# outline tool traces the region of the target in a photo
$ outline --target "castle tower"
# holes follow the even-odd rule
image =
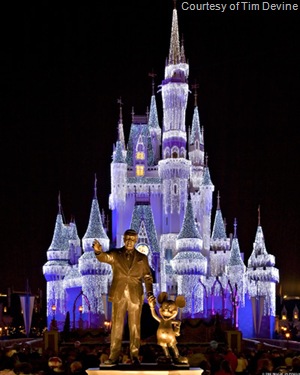
[[[243,260],[241,255],[239,243],[237,235],[237,221],[235,218],[234,225],[234,232],[232,241],[229,261],[225,268],[225,273],[228,279],[228,283],[229,287],[228,291],[230,294],[230,299],[232,306],[234,326],[237,328],[239,319],[238,314],[238,309],[245,306],[245,299],[246,281],[245,279],[246,267]]]
[[[123,104],[121,98],[117,101],[120,106],[119,109],[119,113],[118,132],[118,140],[121,144],[121,148],[123,152],[123,156],[126,157],[126,149],[124,132],[123,121],[123,113],[122,106]]]
[[[117,240],[121,237],[124,232],[124,228],[123,228],[118,224],[120,220],[119,219],[120,213],[123,213],[125,208],[126,203],[127,185],[127,164],[125,161],[123,150],[122,143],[121,141],[117,141],[115,149],[113,153],[113,159],[111,165],[111,193],[109,197],[109,206],[112,211],[112,242],[117,245]]]
[[[186,306],[183,310],[184,314],[194,317],[198,313],[203,312],[203,288],[200,282],[200,280],[204,281],[207,270],[207,259],[201,254],[200,250],[202,246],[202,241],[196,226],[195,223],[193,208],[190,198],[187,203],[182,229],[178,235],[176,243],[177,253],[171,261],[172,268],[177,276],[177,284],[178,288],[177,293],[180,295],[184,295],[186,299]]]
[[[201,198],[199,212],[199,217],[197,221],[200,233],[202,235],[203,241],[202,254],[208,257],[210,248],[211,226],[211,221],[212,201],[212,197],[214,189],[214,186],[211,180],[209,169],[207,163],[206,159],[206,164],[200,189]]]
[[[150,74],[148,75],[152,77],[152,92],[148,122],[149,129],[151,137],[154,156],[154,162],[157,166],[157,164],[160,158],[161,135],[161,129],[159,123],[157,109],[155,96],[154,91],[154,80],[155,74],[153,73],[148,73]]]
[[[258,225],[251,255],[248,261],[247,273],[248,283],[248,291],[252,304],[252,308],[255,313],[253,316],[254,330],[255,337],[264,337],[274,331],[276,310],[275,301],[276,303],[276,285],[279,281],[279,272],[277,268],[275,268],[275,257],[267,252],[262,228],[260,221],[260,208],[258,211]]]
[[[71,267],[69,264],[69,235],[68,230],[63,221],[61,203],[60,194],[58,200],[58,212],[51,244],[47,252],[47,261],[43,267],[43,273],[47,283],[47,309],[48,325],[52,317],[52,307],[55,306],[56,312],[56,320],[63,320],[64,314],[66,313],[65,296],[66,298],[65,291],[63,287],[63,279]]]
[[[185,115],[189,90],[187,81],[189,72],[189,67],[185,60],[184,51],[180,48],[178,28],[177,11],[174,7],[173,12],[169,57],[165,69],[165,77],[161,86],[164,116],[163,117],[162,156],[163,159],[159,161],[158,166],[159,177],[162,181],[163,204],[162,215],[162,231],[161,244],[170,243],[171,248],[175,249],[176,236],[172,242],[169,234],[174,233],[179,233],[180,230],[187,201],[188,181],[190,174],[191,163],[186,157],[186,145],[187,139],[185,119]]]
[[[220,196],[218,192],[217,205],[215,217],[211,237],[211,243],[209,257],[209,274],[212,276],[218,276],[222,275],[225,271],[225,267],[229,260],[230,254],[230,240],[227,238],[225,226],[220,206]]]
[[[196,89],[199,85],[194,85],[195,91],[195,104],[192,122],[191,130],[189,136],[189,159],[192,164],[190,182],[192,191],[199,191],[201,184],[203,175],[204,163],[204,142],[203,131],[200,127],[200,121],[199,112],[197,104],[197,93]]]
[[[111,269],[109,265],[98,261],[95,256],[92,246],[94,239],[96,239],[102,244],[103,251],[107,251],[109,248],[109,239],[103,227],[102,219],[97,198],[97,181],[95,177],[94,195],[91,208],[89,221],[87,229],[82,241],[84,254],[79,258],[79,270],[82,276],[82,291],[86,298],[87,299],[82,299],[83,314],[92,314],[91,321],[97,326],[107,313],[104,301],[108,291],[108,286],[111,276]]]
[[[73,265],[78,263],[78,260],[82,253],[81,244],[80,238],[79,238],[75,221],[74,220],[69,223],[69,246],[70,244],[69,258],[70,264]]]

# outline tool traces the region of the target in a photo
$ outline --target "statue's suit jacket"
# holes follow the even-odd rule
[[[125,247],[114,249],[102,253],[96,256],[99,261],[107,263],[111,265],[113,273],[112,285],[111,285],[109,293],[109,301],[116,302],[120,300],[124,295],[125,288],[128,287],[129,295],[129,299],[134,303],[139,303],[143,294],[143,285],[142,283],[144,280],[147,293],[153,291],[153,277],[149,265],[147,256],[134,249],[133,252],[133,259],[130,268],[126,256],[126,252]]]

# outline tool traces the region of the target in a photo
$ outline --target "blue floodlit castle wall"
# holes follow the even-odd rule
[[[144,116],[133,115],[128,142],[125,142],[121,107],[118,128],[118,138],[114,147],[111,168],[111,193],[109,197],[109,206],[112,212],[111,242],[105,231],[97,197],[97,183],[96,179],[89,221],[85,235],[80,242],[75,223],[64,224],[62,217],[60,203],[52,241],[47,253],[48,260],[43,269],[47,284],[47,312],[49,325],[54,317],[61,327],[69,310],[74,328],[79,320],[87,327],[97,327],[110,317],[110,307],[107,301],[107,294],[111,279],[111,267],[96,261],[91,245],[95,237],[100,241],[105,251],[109,249],[111,243],[121,248],[123,232],[131,227],[139,233],[138,249],[147,254],[156,280],[154,287],[155,293],[166,290],[172,297],[182,293],[188,302],[182,312],[182,317],[197,318],[208,318],[217,313],[232,320],[233,324],[242,332],[244,337],[271,337],[274,331],[275,311],[275,289],[280,275],[275,265],[275,258],[267,252],[261,225],[259,220],[252,253],[246,265],[239,246],[236,220],[233,235],[227,235],[218,197],[216,210],[212,218],[212,201],[214,189],[204,152],[204,139],[196,99],[191,127],[187,129],[185,117],[189,90],[188,80],[189,70],[183,45],[179,41],[177,10],[173,9],[169,55],[165,67],[165,77],[161,84],[163,111],[163,125],[159,124],[155,97],[152,93],[149,113]],[[82,312],[77,310],[82,305]]]

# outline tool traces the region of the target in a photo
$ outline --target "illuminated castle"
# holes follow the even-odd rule
[[[183,45],[179,41],[177,11],[174,7],[173,12],[169,54],[165,68],[165,77],[160,86],[163,106],[163,125],[159,124],[154,89],[152,94],[149,113],[144,117],[133,114],[128,143],[125,142],[121,104],[117,139],[114,147],[111,168],[111,190],[109,205],[112,212],[112,243],[117,247],[122,247],[122,235],[127,228],[134,228],[139,234],[138,250],[147,254],[155,277],[155,292],[166,291],[171,295],[184,294],[188,303],[182,312],[183,317],[200,317],[207,318],[218,313],[223,316],[231,317],[233,324],[243,332],[244,337],[271,337],[274,331],[275,311],[275,288],[280,275],[275,266],[275,257],[267,253],[262,228],[259,220],[252,253],[246,266],[239,245],[237,234],[237,221],[234,222],[234,232],[232,236],[227,236],[218,196],[216,210],[212,218],[212,205],[214,188],[205,156],[203,130],[200,123],[196,97],[191,127],[187,129],[185,116],[189,91],[188,77],[189,69]],[[75,223],[65,224],[62,219],[60,203],[52,242],[47,253],[48,260],[43,269],[47,284],[48,321],[55,317],[61,326],[68,310],[74,325],[79,318],[87,325],[97,327],[111,317],[106,295],[111,281],[111,266],[97,262],[91,245],[95,237],[101,242],[105,251],[110,248],[110,242],[104,229],[97,197],[97,184],[95,180],[94,194],[88,226],[81,245]],[[83,308],[78,312],[79,304]]]

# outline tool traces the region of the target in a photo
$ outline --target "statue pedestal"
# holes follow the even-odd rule
[[[141,363],[140,365],[136,366],[124,364],[120,364],[115,366],[100,366],[100,368],[90,368],[86,370],[89,375],[103,375],[105,370],[105,375],[119,375],[123,374],[134,375],[202,375],[203,370],[199,368],[191,368],[188,366],[179,366],[171,365],[167,366],[163,365]]]

